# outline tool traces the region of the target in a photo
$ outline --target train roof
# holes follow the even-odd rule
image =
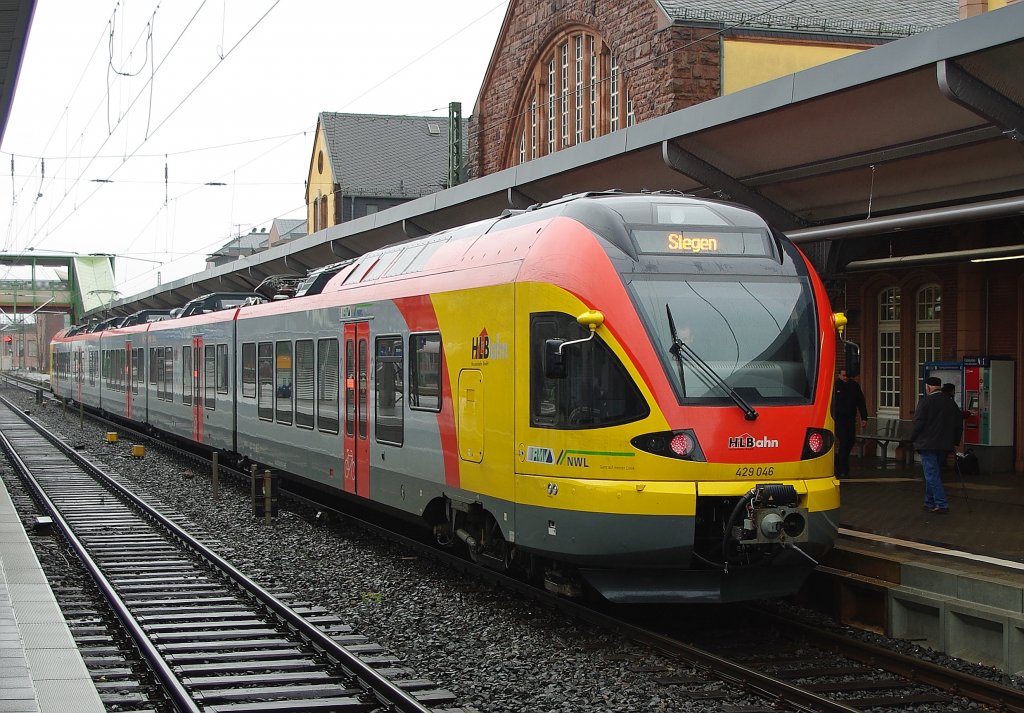
[[[687,215],[680,220],[689,224],[714,225],[769,230],[766,222],[756,213],[744,206],[723,201],[702,199],[675,191],[641,193],[637,194],[618,191],[605,191],[568,195],[554,201],[535,205],[523,210],[506,210],[500,216],[371,251],[358,258],[344,261],[322,287],[322,292],[333,292],[347,285],[362,284],[380,279],[410,274],[429,269],[431,259],[444,245],[453,246],[461,241],[463,251],[468,253],[476,239],[493,232],[563,216],[571,218],[581,223],[633,259],[637,259],[637,249],[629,233],[628,225],[663,223],[657,214],[659,207],[677,205]]]

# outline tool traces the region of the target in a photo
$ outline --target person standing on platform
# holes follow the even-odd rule
[[[835,468],[836,477],[843,478],[849,476],[849,458],[855,440],[856,430],[856,418],[859,412],[861,429],[866,425],[867,413],[865,398],[858,383],[849,378],[845,369],[840,369],[836,383],[833,407],[837,445],[836,449]]]
[[[933,375],[925,380],[926,395],[919,401],[914,415],[912,433],[913,446],[920,456],[924,473],[925,487],[924,511],[937,514],[946,514],[949,510],[941,478],[941,466],[948,453],[954,450],[961,439],[963,428],[962,415],[954,400],[941,391],[942,381]]]

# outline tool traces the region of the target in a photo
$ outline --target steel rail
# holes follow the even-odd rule
[[[773,619],[791,629],[797,629],[810,639],[822,640],[841,648],[844,654],[863,663],[868,664],[928,685],[1010,713],[1024,713],[1024,691],[980,678],[964,672],[919,659],[834,632],[818,629],[806,623],[778,613],[757,609],[758,617]]]
[[[598,626],[655,649],[671,657],[711,671],[716,677],[771,700],[787,704],[798,710],[834,713],[859,713],[860,709],[854,708],[695,647],[596,610],[589,606],[549,593],[523,581],[471,562],[347,513],[341,512],[293,492],[288,492],[289,497],[305,502],[308,506],[328,511],[352,523],[381,534],[461,571],[474,574],[540,603],[548,605],[581,621]]]
[[[46,493],[5,433],[0,430],[0,444],[14,467],[33,492],[59,529],[62,535],[77,555],[113,609],[164,687],[178,711],[185,713],[202,713],[191,696],[160,654],[139,623],[73,531],[56,506]],[[5,398],[0,396],[0,402],[16,415],[38,431],[41,427]]]
[[[421,704],[414,696],[383,676],[369,665],[337,643],[268,591],[248,578],[232,565],[146,503],[124,486],[109,478],[101,469],[29,416],[25,415],[5,398],[0,397],[0,401],[39,431],[41,435],[81,467],[97,478],[147,516],[169,531],[184,544],[221,571],[299,633],[336,660],[339,666],[367,692],[374,696],[381,704],[403,713],[430,713],[430,709]],[[47,509],[56,510],[47,497]]]

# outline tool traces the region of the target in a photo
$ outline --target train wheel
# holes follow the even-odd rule
[[[485,513],[483,519],[476,547],[469,547],[469,556],[475,562],[502,571],[508,571],[512,565],[512,548],[504,538],[502,531],[494,517],[489,513]]]

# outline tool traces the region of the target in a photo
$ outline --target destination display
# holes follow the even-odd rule
[[[632,233],[640,251],[646,253],[701,255],[739,255],[761,257],[770,255],[766,232],[755,230],[732,231],[696,229],[684,229],[676,228],[644,228],[634,229]]]

